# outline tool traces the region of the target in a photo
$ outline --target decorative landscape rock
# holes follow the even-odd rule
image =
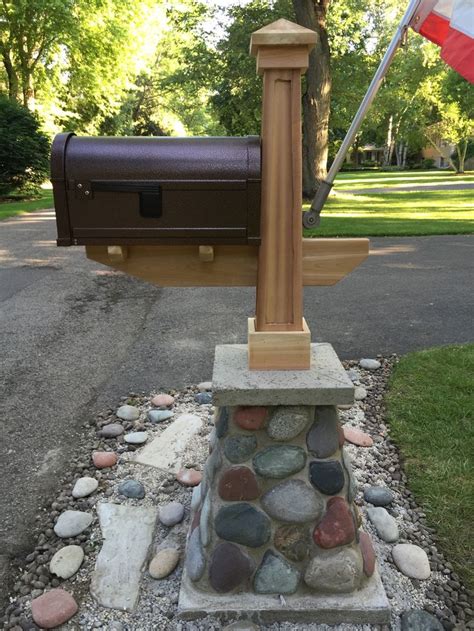
[[[401,631],[443,631],[444,628],[440,621],[438,620],[432,615],[426,611],[419,609],[404,612],[401,616],[400,622],[401,624]]]
[[[51,590],[32,600],[31,605],[31,611],[34,622],[40,627],[46,629],[51,629],[60,626],[72,618],[78,610],[78,606],[72,595],[62,589],[57,588]]]
[[[63,579],[68,579],[78,572],[84,558],[84,552],[81,546],[75,545],[69,545],[57,551],[51,559],[49,568],[51,573]]]
[[[233,416],[234,423],[244,430],[259,430],[263,428],[268,420],[269,412],[266,407],[238,407]]]
[[[212,394],[208,392],[201,392],[197,394],[196,394],[194,398],[197,403],[201,405],[207,404],[211,404],[212,402]]]
[[[351,368],[346,371],[348,375],[352,382],[359,382],[361,377],[360,373],[356,370],[352,368]]]
[[[285,522],[301,523],[318,520],[323,511],[323,502],[310,487],[300,480],[291,479],[277,485],[268,491],[261,499],[262,508],[274,519]]]
[[[364,400],[367,396],[367,391],[364,387],[360,386],[359,386],[355,388],[354,393],[354,399],[357,401]]]
[[[124,480],[118,487],[118,493],[125,496],[129,498],[138,499],[143,499],[145,496],[145,489],[142,483],[138,481],[134,480]]]
[[[175,548],[166,548],[157,552],[151,561],[149,565],[148,571],[151,577],[155,579],[161,579],[171,574],[178,564],[180,555],[179,550]]]
[[[129,444],[136,445],[140,445],[146,442],[148,437],[147,432],[143,431],[139,431],[137,432],[133,432],[129,433],[124,436],[124,440]]]
[[[156,407],[161,408],[171,407],[174,403],[174,397],[168,394],[160,393],[162,394],[155,395],[151,400],[151,404]]]
[[[304,577],[305,582],[308,586],[316,591],[326,593],[348,593],[358,589],[361,582],[363,571],[363,565],[361,553],[352,548],[342,548],[342,549],[331,551],[325,551],[313,558],[308,565]]]
[[[196,511],[200,507],[202,498],[202,483],[200,483],[200,484],[195,487],[194,487],[191,500],[191,510],[192,512]]]
[[[254,589],[256,593],[265,594],[292,594],[297,590],[300,577],[300,572],[283,558],[267,549],[264,556],[261,564],[257,570],[254,579]]]
[[[99,431],[99,435],[104,438],[115,438],[122,434],[123,434],[124,430],[123,426],[119,423],[111,423],[101,427],[103,428]]]
[[[257,447],[257,440],[255,435],[240,435],[228,436],[224,442],[224,453],[228,460],[233,463],[241,463],[246,461],[253,454]]]
[[[395,563],[399,570],[405,575],[411,578],[422,580],[429,578],[431,572],[428,558],[424,550],[418,546],[411,544],[397,544],[392,550],[392,556]]]
[[[394,500],[394,496],[391,490],[385,487],[376,486],[372,486],[364,489],[364,499],[375,506],[385,506],[389,504]]]
[[[208,492],[202,506],[200,520],[199,524],[200,528],[201,542],[204,547],[208,546],[211,540],[211,514],[212,510],[210,494]]]
[[[380,538],[389,543],[397,541],[399,537],[399,533],[397,524],[394,518],[382,507],[369,507],[367,510],[367,514],[370,521],[374,526]]]
[[[373,439],[369,435],[362,431],[354,427],[348,425],[344,425],[343,429],[345,440],[357,446],[366,447],[371,447],[373,444]]]
[[[201,482],[202,478],[202,473],[194,469],[181,469],[177,474],[177,480],[183,485],[192,487],[197,486]]]
[[[201,578],[204,572],[206,564],[206,561],[200,537],[200,532],[199,528],[195,528],[190,535],[186,551],[186,560],[185,564],[188,575],[191,581],[195,582]]]
[[[306,453],[302,448],[291,445],[279,445],[277,446],[270,446],[256,454],[253,460],[253,466],[257,474],[263,477],[279,479],[287,477],[298,472],[304,468],[306,461]]]
[[[318,490],[327,495],[334,495],[338,493],[343,489],[345,481],[343,469],[339,461],[333,460],[326,460],[328,461],[310,462],[310,478],[311,482]]]
[[[375,565],[376,557],[371,538],[367,533],[361,531],[359,534],[359,543],[363,561],[363,571],[366,576],[369,577],[373,575],[375,569]]]
[[[266,515],[247,503],[239,503],[221,507],[216,516],[215,521],[215,529],[218,536],[225,540],[254,548],[259,547],[269,541],[271,532],[271,526],[270,521]]]
[[[227,407],[221,407],[219,417],[215,425],[217,438],[221,438],[227,434],[229,425],[229,413]]]
[[[219,480],[218,492],[222,500],[231,501],[253,500],[259,498],[260,492],[255,475],[250,469],[244,466],[234,466],[224,471]]]
[[[77,480],[72,490],[72,496],[76,499],[82,498],[86,497],[90,495],[97,489],[99,484],[97,479],[91,477],[85,476]]]
[[[182,522],[184,515],[184,507],[181,503],[177,502],[171,502],[160,507],[159,512],[159,520],[164,526],[171,527],[178,523]],[[196,491],[200,487],[196,487]]]
[[[309,411],[308,406],[280,406],[273,414],[268,424],[267,431],[268,435],[274,440],[279,441],[287,441],[292,439],[299,435],[306,427],[309,421]]]
[[[342,456],[342,461],[345,472],[348,478],[348,489],[347,493],[348,501],[353,502],[357,494],[358,490],[357,484],[354,476],[352,466],[352,462],[350,457],[346,450],[343,450]]]
[[[209,573],[209,580],[211,585],[214,590],[220,593],[228,592],[234,589],[248,579],[253,570],[253,563],[248,556],[243,553],[239,547],[231,543],[224,542],[217,545],[213,552],[210,560]]]
[[[351,511],[346,501],[340,497],[333,497],[328,501],[326,513],[319,524],[314,531],[313,537],[316,544],[323,548],[332,548],[345,545],[350,543],[354,540],[355,534],[355,526]]]
[[[208,459],[205,468],[206,479],[210,480],[211,482],[214,478],[216,472],[220,467],[222,462],[222,458],[220,449],[216,448],[212,453]]]
[[[212,391],[212,381],[206,381],[199,383],[197,387],[200,392]]]
[[[359,364],[361,368],[368,370],[375,370],[381,367],[381,363],[377,360],[368,358],[365,358],[360,360]]]
[[[300,526],[290,525],[282,526],[277,529],[274,536],[274,542],[275,548],[291,561],[300,562],[307,558],[309,549],[309,536],[306,528]]]
[[[113,452],[109,452],[97,451],[92,453],[92,459],[93,463],[97,469],[101,469],[113,467],[117,463],[118,459],[118,455]]]
[[[89,527],[93,520],[93,514],[72,510],[65,510],[59,517],[54,527],[54,531],[57,536],[61,538],[68,538],[73,537],[81,533]]]
[[[340,427],[338,419],[337,409],[332,406],[316,407],[316,419],[308,433],[306,441],[308,449],[316,458],[326,458],[331,456],[335,453],[339,446],[339,429]]]
[[[173,417],[173,413],[169,410],[156,409],[148,410],[147,416],[151,423],[159,423],[167,420]]]
[[[129,405],[124,405],[119,407],[116,413],[117,417],[123,420],[128,421],[134,421],[138,419],[140,414],[139,410],[135,406]]]

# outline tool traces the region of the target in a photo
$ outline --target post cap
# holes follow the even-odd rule
[[[251,37],[250,48],[250,55],[257,56],[259,47],[268,46],[280,46],[284,47],[291,46],[308,46],[308,51],[313,48],[316,43],[317,36],[315,32],[290,21],[282,18],[254,32]]]

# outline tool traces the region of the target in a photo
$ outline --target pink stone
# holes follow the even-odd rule
[[[373,444],[373,439],[367,434],[356,428],[346,425],[343,428],[345,440],[355,445],[363,447],[371,447]]]
[[[32,600],[31,605],[32,616],[34,621],[40,628],[51,629],[61,625],[66,622],[75,615],[78,610],[78,606],[75,600],[69,593],[62,589],[55,588]]]
[[[218,490],[220,498],[227,501],[247,501],[257,499],[260,493],[255,475],[248,467],[242,466],[236,466],[228,469],[224,472],[219,481]]]
[[[313,537],[316,544],[323,548],[332,548],[348,544],[352,542],[355,536],[355,530],[354,521],[348,504],[342,497],[334,497],[329,500],[327,504],[327,510],[318,527],[314,530]]]
[[[117,463],[118,459],[118,455],[116,453],[112,452],[97,451],[92,453],[92,457],[93,463],[97,469],[109,468],[113,466]]]
[[[183,485],[192,487],[197,486],[201,482],[202,478],[202,472],[192,469],[181,469],[177,474],[176,479]]]
[[[250,430],[260,430],[265,424],[269,415],[268,409],[264,407],[239,407],[234,415],[234,422],[243,429]]]
[[[376,557],[371,538],[367,533],[361,531],[359,537],[359,543],[362,555],[363,561],[363,570],[366,576],[370,577],[374,573],[375,567],[375,563]]]
[[[164,408],[172,406],[174,403],[174,399],[175,398],[170,395],[161,393],[153,397],[151,401],[152,405],[159,408]]]

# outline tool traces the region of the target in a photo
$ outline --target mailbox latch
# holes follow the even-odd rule
[[[94,180],[92,181],[75,181],[73,184],[76,199],[84,200],[93,199],[95,193],[99,192],[118,193],[135,193],[139,195],[139,212],[142,217],[149,218],[160,218],[162,215],[162,189],[161,185],[155,182],[131,181],[122,181],[104,180],[102,181]]]

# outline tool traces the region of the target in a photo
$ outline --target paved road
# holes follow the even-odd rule
[[[82,420],[108,404],[116,405],[119,398],[130,391],[179,386],[210,378],[215,344],[246,341],[246,318],[254,312],[254,290],[237,288],[160,289],[110,271],[85,259],[81,248],[56,248],[54,214],[44,210],[0,223],[0,332],[2,344],[0,386],[0,556],[22,554],[31,541],[33,518],[44,497],[56,486],[56,477],[74,449]],[[307,288],[305,295],[305,314],[315,339],[332,342],[341,358],[355,358],[383,353],[400,353],[440,344],[471,341],[472,337],[474,242],[470,236],[447,236],[443,237],[373,239],[370,259],[349,277],[333,288]]]

